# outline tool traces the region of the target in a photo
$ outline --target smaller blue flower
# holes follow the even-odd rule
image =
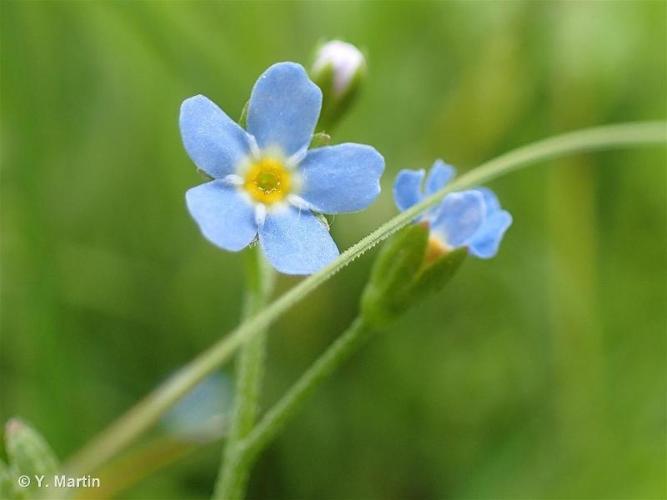
[[[440,245],[444,251],[466,246],[470,253],[480,258],[487,259],[496,256],[503,235],[512,223],[512,217],[508,212],[502,209],[496,196],[490,189],[482,187],[461,192],[454,192],[445,196],[441,203],[420,216],[417,221],[428,224],[430,228],[430,238]],[[443,188],[455,176],[455,169],[441,160],[435,160],[424,183],[425,170],[400,170],[394,184],[394,198],[397,206],[402,212]]]
[[[339,252],[325,224],[316,216],[320,213],[331,214],[359,211],[369,206],[380,193],[379,180],[384,168],[384,158],[373,148],[366,145],[348,143],[308,150],[322,106],[322,92],[308,77],[303,67],[294,63],[286,62],[272,65],[257,80],[251,94],[247,110],[247,130],[243,129],[209,99],[200,95],[186,99],[181,106],[180,129],[185,149],[198,168],[214,179],[210,182],[191,188],[186,194],[187,207],[206,238],[218,247],[231,251],[240,251],[257,239],[268,260],[278,271],[288,274],[309,274],[315,272],[337,257]]]
[[[233,385],[230,379],[222,373],[214,372],[201,381],[168,412],[162,416],[161,422],[167,432],[180,438],[190,440],[206,440],[220,436],[231,413],[230,409],[233,398]],[[170,377],[177,377],[179,373],[175,372]]]

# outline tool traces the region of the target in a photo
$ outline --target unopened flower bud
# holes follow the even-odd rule
[[[57,472],[59,465],[56,457],[46,440],[33,428],[19,419],[11,418],[5,426],[5,445],[11,471],[20,476],[14,479],[20,488],[20,496],[16,495],[16,498],[43,498],[37,493],[41,482],[34,479],[38,477],[51,476]],[[25,482],[24,478],[33,479]]]
[[[416,224],[406,227],[384,246],[377,258],[372,270],[370,279],[362,295],[361,308],[362,314],[367,322],[381,328],[395,319],[424,297],[440,290],[448,282],[458,269],[468,252],[465,248],[450,250],[438,245],[429,235],[429,229],[426,225]]]
[[[314,77],[318,76],[330,68],[333,74],[332,85],[332,91],[334,96],[339,97],[348,91],[353,80],[358,73],[365,71],[365,59],[363,54],[358,48],[351,44],[337,40],[333,40],[322,46],[319,50],[312,71]],[[317,78],[315,78],[317,84]]]
[[[337,121],[352,102],[357,94],[366,71],[366,61],[362,52],[354,45],[337,40],[333,40],[321,46],[318,51],[311,72],[311,78],[321,89],[323,93],[323,105],[320,124],[322,128],[328,129]]]

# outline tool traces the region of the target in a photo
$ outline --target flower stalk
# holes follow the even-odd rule
[[[261,452],[283,428],[304,402],[314,391],[331,373],[354,353],[362,343],[369,339],[375,331],[369,324],[359,316],[352,323],[345,332],[338,337],[333,343],[301,376],[298,380],[278,402],[270,409],[247,437],[241,442],[240,453],[245,464],[251,464]]]
[[[213,498],[227,500],[243,498],[248,476],[248,470],[238,458],[239,444],[252,429],[255,422],[259,401],[263,376],[266,346],[266,330],[264,329],[241,347],[237,361],[236,374],[236,385],[231,425],[224,448],[221,466]],[[273,288],[276,273],[267,265],[256,245],[246,251],[245,259],[246,275],[246,292],[243,313],[244,320],[260,312],[267,302]]]

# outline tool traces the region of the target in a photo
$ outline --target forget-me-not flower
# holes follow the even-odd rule
[[[498,199],[490,189],[482,187],[475,189],[450,193],[436,206],[420,216],[418,222],[427,223],[430,229],[430,242],[439,248],[441,253],[460,247],[467,247],[468,251],[477,257],[487,259],[496,255],[504,233],[512,223],[512,216],[500,207]],[[431,168],[424,182],[425,170],[400,170],[394,184],[394,198],[397,206],[402,212],[428,196],[443,188],[455,175],[455,169],[438,159]]]
[[[205,439],[220,436],[231,413],[230,409],[233,398],[233,385],[231,379],[221,373],[216,372],[209,375],[201,381],[172,408],[162,416],[161,421],[168,433],[182,438],[193,439]],[[176,377],[180,374],[176,372],[171,377]]]
[[[247,110],[247,131],[242,128],[209,99],[200,95],[185,100],[181,106],[180,127],[185,148],[197,167],[214,179],[209,182],[192,188],[186,192],[187,207],[206,238],[225,250],[240,251],[257,238],[268,260],[278,271],[288,274],[309,274],[315,272],[340,254],[326,226],[316,215],[358,211],[369,206],[380,192],[379,180],[384,168],[384,159],[373,147],[349,143],[308,150],[322,105],[322,92],[308,77],[303,67],[294,63],[286,62],[273,65],[260,76],[253,88]]]
[[[345,94],[355,89],[354,80],[360,78],[366,70],[366,62],[363,54],[355,45],[338,40],[332,40],[320,47],[318,51],[313,65],[312,72],[314,76],[314,80],[318,82],[318,75],[330,70],[332,79],[331,84],[331,89],[334,96],[339,98]]]

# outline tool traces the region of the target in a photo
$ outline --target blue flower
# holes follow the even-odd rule
[[[384,169],[384,159],[373,147],[350,143],[308,150],[321,108],[322,92],[308,77],[303,67],[294,63],[286,62],[273,65],[260,76],[252,91],[247,110],[247,131],[243,129],[210,100],[200,95],[186,99],[181,106],[180,128],[185,148],[197,167],[214,179],[186,191],[187,207],[206,238],[219,247],[231,251],[240,251],[257,238],[268,260],[278,271],[288,274],[309,274],[315,272],[335,258],[339,253],[326,225],[317,217],[317,213],[334,214],[362,210],[370,205],[380,193],[379,179]]]
[[[231,413],[230,409],[233,398],[233,385],[229,377],[219,372],[214,372],[202,380],[189,392],[168,412],[162,416],[161,422],[169,434],[175,435],[183,439],[194,440],[206,440],[220,436]],[[170,378],[177,377],[180,373],[175,371]]]
[[[431,242],[438,244],[443,251],[466,246],[470,253],[480,258],[486,259],[495,257],[504,234],[512,222],[512,216],[506,211],[501,209],[498,199],[490,189],[484,187],[460,192],[456,192],[446,195],[440,204],[420,216],[418,221],[429,224]],[[455,176],[455,169],[438,159],[433,165],[424,182],[425,170],[400,170],[394,184],[394,198],[397,206],[402,212],[443,187]]]

